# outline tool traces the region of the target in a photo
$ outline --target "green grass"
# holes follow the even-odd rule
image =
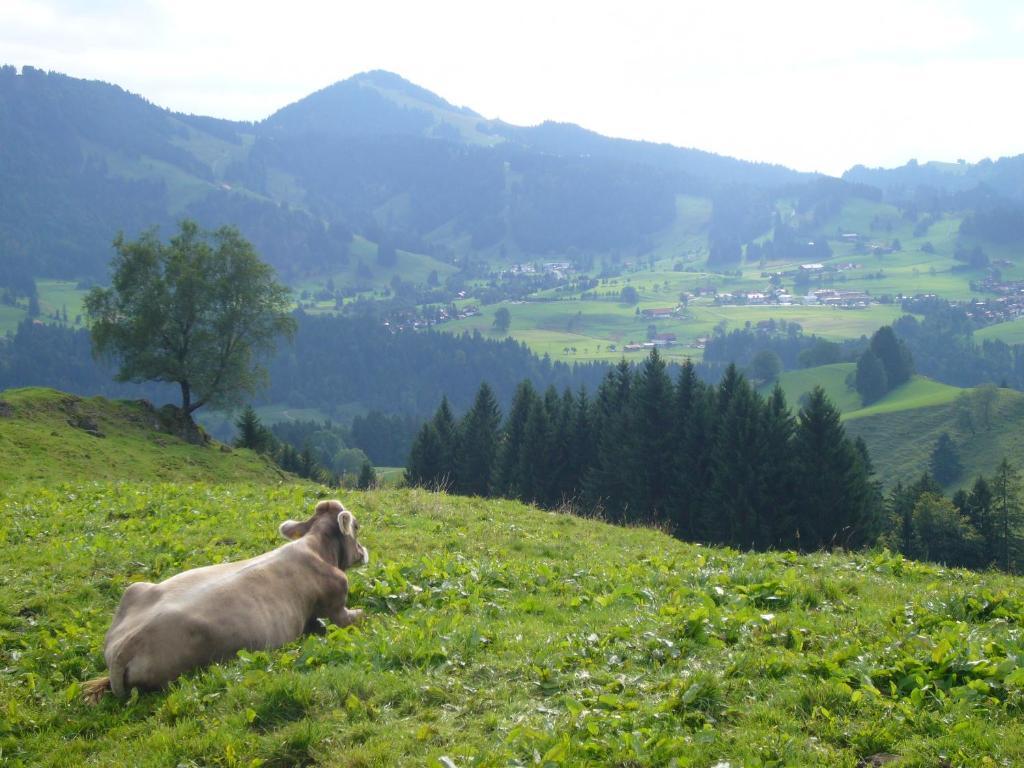
[[[1015,320],[988,326],[974,333],[973,337],[976,343],[981,343],[987,340],[1000,340],[1009,345],[1024,344],[1024,318],[1019,318]]]
[[[14,307],[4,304],[0,304],[0,334],[12,333],[16,330],[18,325],[26,315],[26,310],[21,307]]]
[[[800,406],[801,399],[816,386],[821,386],[835,406],[845,413],[857,410],[862,407],[859,394],[846,386],[846,379],[855,369],[855,363],[841,363],[785,372],[779,376],[778,381],[786,396],[787,402],[795,412]],[[762,394],[769,394],[774,385],[773,383],[762,388]]]
[[[233,450],[214,444],[202,447],[189,444],[176,437],[157,430],[158,418],[149,407],[133,401],[110,401],[99,397],[83,398],[47,389],[16,389],[0,393],[0,485],[23,481],[54,483],[73,477],[101,480],[133,479],[198,480],[233,479],[240,481],[279,482],[286,477],[266,459],[244,449]]]
[[[910,381],[890,391],[885,397],[869,406],[858,409],[845,414],[846,421],[876,415],[889,414],[899,411],[906,411],[952,403],[964,390],[960,388],[944,384],[915,374]]]
[[[407,490],[346,494],[375,560],[368,568],[352,572],[350,603],[367,611],[365,624],[237,658],[188,675],[166,690],[89,707],[80,701],[80,682],[103,672],[102,639],[123,589],[134,580],[160,580],[186,568],[250,556],[277,545],[277,524],[305,514],[326,491],[308,486],[77,483],[0,491],[0,568],[6,587],[0,594],[1,701],[0,751],[7,765],[434,766],[580,765],[813,766],[852,768],[861,758],[885,751],[903,756],[900,766],[1019,764],[1024,760],[1024,733],[1018,726],[1024,699],[1021,580],[915,564],[890,555],[753,555],[680,543],[654,530],[621,528],[502,501],[485,501]]]
[[[846,310],[820,306],[715,306],[707,302],[692,302],[681,318],[653,321],[636,314],[636,310],[676,305],[679,293],[668,290],[653,293],[648,285],[641,284],[642,300],[638,306],[628,306],[613,300],[588,300],[570,299],[542,302],[504,303],[481,307],[481,315],[444,324],[438,329],[455,333],[476,330],[486,335],[492,333],[494,314],[500,306],[508,308],[511,315],[510,336],[527,344],[537,354],[549,354],[553,359],[567,361],[618,360],[626,343],[647,341],[647,327],[653,323],[659,332],[676,333],[679,345],[661,350],[666,358],[679,361],[687,357],[699,359],[703,352],[695,347],[696,339],[709,336],[715,327],[723,322],[728,330],[770,319],[799,323],[807,334],[815,333],[831,340],[869,335],[900,316],[899,306],[875,305],[863,310]],[[617,294],[626,283],[621,281],[603,289]],[[626,356],[641,357],[647,352],[636,352]]]
[[[999,391],[992,415],[988,422],[975,418],[973,425],[964,424],[955,398],[960,393],[972,390],[955,390],[953,394],[931,386],[931,395],[923,388],[919,406],[896,410],[876,406],[853,413],[843,421],[848,435],[864,437],[880,480],[888,487],[898,480],[913,480],[928,468],[931,453],[941,433],[948,432],[953,439],[965,470],[949,489],[971,485],[977,474],[992,475],[1003,457],[1020,468],[1024,447],[1024,394],[1005,389]],[[940,404],[927,404],[933,396]]]
[[[75,327],[76,317],[81,316],[84,323],[83,301],[87,291],[79,289],[76,282],[72,281],[50,280],[42,279],[37,281],[37,288],[39,293],[40,309],[44,320],[54,312],[67,312],[69,326]],[[83,327],[81,322],[77,327]]]

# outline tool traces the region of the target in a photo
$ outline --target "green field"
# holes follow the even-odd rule
[[[895,753],[903,766],[1017,764],[1024,759],[1024,733],[1017,727],[1024,694],[1021,581],[1013,577],[948,570],[881,555],[753,555],[683,544],[653,530],[620,528],[504,502],[463,499],[416,490],[346,494],[375,560],[352,575],[350,603],[367,611],[365,624],[238,658],[186,676],[166,690],[88,707],[80,698],[80,682],[102,672],[102,637],[123,588],[136,579],[159,580],[186,568],[252,555],[277,545],[277,524],[308,511],[324,490],[306,486],[87,483],[0,490],[4,524],[0,565],[7,587],[0,595],[4,714],[0,746],[6,765],[445,766],[565,765],[820,766],[851,768],[870,754]]]
[[[823,387],[831,400],[841,410],[844,427],[849,435],[865,439],[879,478],[887,488],[897,481],[913,481],[929,468],[930,455],[941,433],[948,432],[957,446],[964,468],[963,474],[952,485],[959,487],[971,484],[977,474],[991,475],[1004,457],[1019,465],[1024,449],[1024,395],[1010,390],[1000,389],[989,418],[974,417],[975,424],[967,424],[958,397],[975,397],[976,390],[953,387],[919,376],[890,392],[878,402],[864,408],[856,391],[846,386],[846,377],[856,369],[852,362],[785,372],[778,378],[791,408],[798,410],[802,396],[818,385]],[[761,391],[766,395],[773,385],[765,385]]]
[[[103,398],[82,398],[48,389],[12,389],[0,393],[0,486],[27,480],[52,484],[73,477],[98,481],[151,479],[193,481],[230,477],[240,480],[276,483],[287,477],[268,460],[245,449],[232,450],[191,445],[172,435],[158,430],[159,418],[148,406],[132,401],[110,401]]]
[[[4,304],[0,304],[0,334],[4,334],[8,332],[14,332],[26,313],[24,309],[20,307],[14,307]]]
[[[648,326],[654,325],[659,333],[675,333],[678,345],[661,350],[665,358],[677,361],[687,357],[699,359],[703,352],[695,346],[697,339],[709,336],[715,327],[724,323],[727,330],[770,319],[799,323],[807,334],[815,333],[831,340],[869,335],[882,325],[892,322],[901,312],[896,305],[875,305],[863,310],[849,310],[818,306],[718,306],[705,302],[691,302],[682,317],[653,321],[638,315],[637,310],[673,306],[676,300],[642,301],[636,308],[612,300],[568,300],[536,302],[508,302],[481,308],[481,315],[444,324],[438,327],[449,332],[478,331],[486,335],[492,333],[494,314],[500,306],[507,308],[511,316],[510,336],[529,345],[535,352],[565,361],[616,360],[622,357],[624,344],[646,342]],[[640,351],[627,354],[638,359],[648,353]]]
[[[54,312],[67,312],[69,326],[75,327],[77,318],[83,315],[83,301],[87,291],[78,288],[76,282],[72,281],[46,280],[37,280],[37,289],[39,294],[40,308],[44,320]],[[84,321],[84,316],[78,325],[81,328]]]
[[[1021,578],[914,563],[888,554],[748,554],[679,542],[654,529],[622,527],[500,500],[469,499],[407,488],[341,493],[361,522],[360,538],[374,554],[370,566],[351,572],[350,604],[367,612],[364,624],[303,638],[273,651],[249,652],[184,676],[165,689],[88,705],[82,699],[82,682],[104,673],[103,638],[122,593],[132,581],[158,581],[189,568],[252,556],[279,545],[278,524],[307,514],[317,500],[340,492],[282,479],[247,452],[184,445],[157,431],[135,404],[84,400],[45,390],[13,390],[1,395],[0,450],[5,457],[0,485],[0,759],[9,766],[433,766],[760,766],[853,767],[880,753],[899,755],[901,767],[1016,765],[1024,761],[1024,640]],[[1024,395],[1003,393],[992,423],[1024,418]],[[854,420],[894,425],[909,411]],[[106,436],[85,434],[84,416]]]
[[[845,421],[876,415],[889,414],[899,411],[905,411],[948,404],[954,401],[964,390],[960,388],[940,383],[922,376],[914,375],[911,381],[892,390],[880,400],[867,407],[863,407],[845,414]]]
[[[889,410],[876,406],[853,413],[844,420],[845,430],[852,436],[861,436],[865,440],[880,480],[888,487],[898,480],[906,482],[917,477],[928,468],[930,456],[941,433],[946,431],[954,441],[964,467],[962,475],[952,484],[953,488],[969,486],[978,474],[990,476],[1003,458],[1020,468],[1024,450],[1024,395],[1010,390],[1000,389],[991,416],[987,420],[975,418],[973,425],[966,425],[956,395],[962,392],[971,394],[972,390],[956,390],[952,393],[938,389],[943,386],[930,381],[931,387],[922,389],[922,400],[918,406]],[[927,404],[933,397],[940,404]]]
[[[856,370],[854,362],[829,365],[783,372],[777,380],[787,398],[787,402],[794,411],[799,409],[802,398],[813,390],[815,386],[821,386],[835,406],[844,414],[860,409],[862,405],[860,395],[846,385],[846,378]],[[774,384],[768,384],[762,388],[762,394],[769,394]]]
[[[1000,340],[1007,344],[1024,344],[1024,318],[1019,318],[1015,320],[988,326],[974,333],[973,337],[977,344],[988,340]]]

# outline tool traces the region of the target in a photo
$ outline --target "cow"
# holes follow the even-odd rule
[[[280,535],[291,541],[269,552],[243,561],[201,567],[181,573],[159,583],[135,582],[126,589],[105,639],[104,654],[109,675],[86,682],[83,689],[87,700],[96,703],[108,689],[122,699],[134,689],[157,690],[189,670],[232,657],[240,650],[263,650],[283,645],[320,626],[318,618],[325,618],[342,628],[361,620],[363,611],[347,609],[348,582],[345,570],[369,563],[369,553],[357,540],[359,524],[337,499],[317,503],[312,517],[302,523],[290,519],[279,526]]]

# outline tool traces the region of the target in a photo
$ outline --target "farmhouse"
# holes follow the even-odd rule
[[[657,308],[644,309],[641,313],[642,317],[646,319],[666,319],[675,317],[679,310],[679,306],[675,307]]]

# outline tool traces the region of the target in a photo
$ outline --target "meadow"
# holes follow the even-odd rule
[[[276,525],[307,510],[329,490],[311,486],[77,482],[5,489],[0,496],[4,524],[0,568],[8,588],[0,595],[3,720],[0,754],[7,765],[434,766],[438,768],[509,765],[852,766],[872,754],[901,755],[900,766],[1009,765],[1024,760],[1024,737],[1017,725],[1024,702],[1019,579],[912,563],[888,554],[747,554],[680,543],[656,530],[622,528],[502,501],[457,498],[416,489],[347,494],[344,500],[362,522],[361,538],[375,555],[369,568],[352,572],[350,603],[367,611],[365,624],[306,638],[277,650],[251,653],[185,676],[165,691],[135,694],[125,703],[108,697],[94,707],[81,702],[81,683],[103,671],[102,637],[123,588],[137,579],[158,580],[186,568],[248,556],[277,545]]]

